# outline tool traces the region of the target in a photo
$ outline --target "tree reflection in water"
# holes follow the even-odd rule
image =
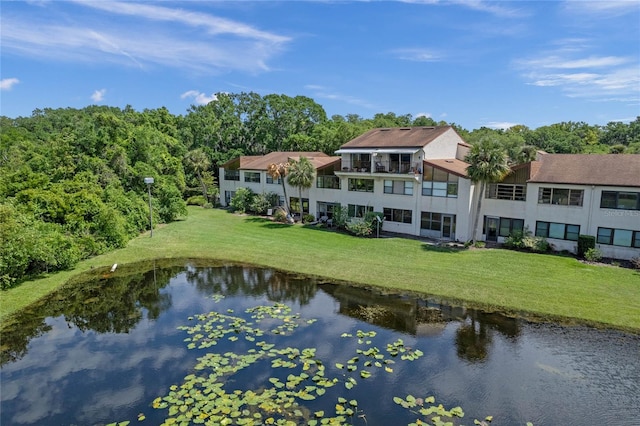
[[[520,333],[520,327],[517,320],[497,313],[487,313],[474,309],[440,303],[436,301],[413,296],[386,294],[381,291],[356,287],[324,284],[320,287],[339,302],[339,313],[382,327],[417,336],[442,334],[446,325],[452,322],[459,322],[455,341],[457,354],[461,359],[471,362],[479,362],[486,359],[492,339],[490,330],[496,331],[511,339],[516,340]]]
[[[154,261],[122,266],[114,273],[109,273],[107,269],[94,270],[76,279],[58,291],[28,307],[3,324],[2,331],[2,345],[0,355],[0,365],[20,359],[27,353],[29,341],[48,332],[52,328],[45,322],[46,318],[64,316],[66,322],[84,332],[92,331],[100,333],[127,333],[144,318],[155,319],[172,306],[171,295],[161,291],[177,274],[184,273],[187,280],[195,284],[199,292],[206,296],[216,293],[228,296],[241,295],[258,296],[264,294],[272,301],[280,302],[293,301],[305,306],[317,292],[315,282],[306,278],[274,270],[234,265],[214,264],[219,262],[205,261],[206,267],[193,260],[176,259],[165,262]]]

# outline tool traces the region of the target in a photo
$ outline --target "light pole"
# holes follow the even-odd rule
[[[144,183],[147,184],[148,190],[149,204],[149,208],[150,230],[150,239],[153,235],[153,231],[152,212],[152,207],[151,190],[151,186],[154,182],[154,178],[152,177],[148,177],[144,178]]]

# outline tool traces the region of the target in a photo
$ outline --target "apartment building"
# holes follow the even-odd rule
[[[368,211],[382,212],[384,216],[383,231],[455,241],[465,241],[473,239],[500,242],[513,231],[526,229],[549,240],[555,249],[575,252],[578,234],[595,235],[598,247],[605,256],[626,259],[640,256],[640,155],[573,155],[540,153],[535,161],[513,167],[511,173],[498,183],[487,185],[483,195],[477,236],[473,237],[473,225],[476,212],[477,186],[466,175],[468,164],[463,161],[470,148],[451,126],[379,129],[374,129],[346,143],[332,156],[317,152],[276,152],[261,156],[245,156],[229,161],[220,168],[220,188],[222,205],[227,205],[238,187],[247,187],[257,193],[276,192],[284,200],[281,182],[273,180],[267,173],[268,165],[308,157],[316,169],[316,180],[312,188],[303,191],[301,201],[297,189],[285,183],[293,210],[297,212],[302,201],[304,211],[318,217],[331,217],[335,206],[346,206],[351,217],[362,217]]]

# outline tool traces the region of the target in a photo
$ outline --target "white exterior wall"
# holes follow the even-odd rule
[[[530,230],[535,233],[536,221],[542,221],[580,225],[580,234],[597,237],[598,227],[640,231],[640,211],[600,208],[601,196],[603,191],[640,192],[640,188],[592,186],[582,185],[570,185],[535,183],[529,183],[527,189],[527,200],[525,224],[529,226]],[[583,206],[573,206],[538,204],[538,192],[540,187],[549,188],[572,189],[584,189]],[[640,249],[628,247],[622,247],[597,243],[596,247],[607,257],[622,259],[629,259],[640,256]],[[550,238],[548,240],[553,246],[555,250],[567,250],[575,254],[577,249],[577,242]]]
[[[592,195],[588,188],[580,185],[551,184],[537,183],[529,183],[527,186],[527,193],[525,226],[528,226],[531,232],[535,235],[536,227],[536,221],[542,221],[576,225],[580,225],[580,234],[588,234],[590,210],[589,206],[592,204]],[[571,206],[547,204],[538,204],[538,198],[539,188],[578,189],[584,190],[583,202],[583,206]],[[574,254],[577,252],[577,241],[573,241],[550,238],[546,238],[555,251],[566,250]]]
[[[483,198],[482,203],[480,221],[478,227],[478,234],[481,234],[481,239],[486,239],[486,235],[483,234],[484,218],[488,216],[501,218],[521,219],[525,220],[525,226],[527,225],[526,216],[527,201],[517,201],[492,199]],[[505,237],[498,236],[497,239],[499,243],[504,243]],[[535,226],[535,221],[532,229],[530,225],[530,229],[533,233]],[[529,188],[527,188],[527,200],[529,197]],[[537,198],[537,191],[536,193],[536,200]]]
[[[624,210],[604,208],[600,208],[601,195],[603,191],[621,191],[640,192],[640,187],[631,188],[625,187],[597,187],[591,188],[593,202],[592,213],[589,222],[589,235],[597,236],[597,228],[601,227],[622,229],[636,231],[640,231],[640,211],[634,210]],[[596,247],[600,249],[605,256],[620,259],[631,259],[636,257],[640,257],[640,249],[636,248],[622,247],[597,243]]]
[[[424,159],[428,160],[431,159],[445,159],[456,158],[458,147],[458,143],[464,142],[457,133],[451,128],[428,144],[423,149],[424,155]]]
[[[422,212],[428,212],[446,214],[451,214],[456,216],[456,221],[455,240],[464,241],[471,239],[472,228],[473,224],[473,214],[475,211],[475,205],[472,200],[473,190],[473,184],[469,179],[459,178],[458,183],[458,198],[444,197],[424,196],[420,195],[418,216],[419,220]],[[420,223],[417,224],[418,232],[417,236],[421,234]]]

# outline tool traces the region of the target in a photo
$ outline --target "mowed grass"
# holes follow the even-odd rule
[[[640,331],[640,273],[629,269],[607,266],[587,265],[569,257],[523,253],[497,249],[465,250],[447,250],[435,248],[415,239],[399,238],[362,239],[317,227],[290,226],[251,216],[242,216],[215,209],[190,208],[188,218],[154,230],[152,239],[148,233],[131,241],[127,247],[79,263],[76,268],[24,283],[18,287],[1,293],[0,320],[65,284],[69,279],[91,268],[127,264],[144,260],[168,258],[207,258],[254,264],[343,281],[448,298],[489,308],[592,322],[629,330]]]

